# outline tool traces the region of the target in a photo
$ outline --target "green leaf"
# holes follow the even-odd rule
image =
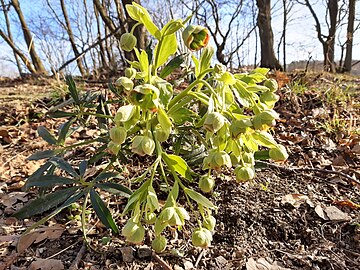
[[[39,126],[37,130],[37,131],[39,135],[40,136],[47,142],[50,144],[55,145],[56,145],[57,141],[55,137],[43,126]]]
[[[161,79],[162,78],[166,78],[169,75],[184,62],[185,59],[183,55],[179,55],[170,60],[167,64],[162,70],[160,74]]]
[[[90,199],[93,207],[97,215],[101,221],[107,228],[111,228],[114,233],[118,234],[120,232],[119,231],[113,219],[109,210],[105,204],[100,197],[93,188],[90,191]]]
[[[70,164],[63,159],[62,158],[54,157],[51,160],[50,158],[50,162],[56,166],[57,167],[65,171],[69,174],[74,177],[79,177],[79,175],[77,173]]]
[[[142,184],[140,188],[139,188],[134,192],[133,192],[128,200],[128,202],[123,211],[123,214],[125,214],[130,210],[133,208],[134,204],[140,200],[142,196],[146,191],[147,194],[147,190],[150,183],[150,181],[148,180]]]
[[[45,173],[49,168],[55,166],[52,163],[48,162],[46,162],[46,163],[40,166],[30,177],[26,180],[27,182],[37,178]]]
[[[201,73],[210,67],[211,61],[214,54],[214,48],[211,46],[207,46],[202,52],[200,58],[200,73]]]
[[[266,75],[269,71],[271,69],[267,68],[263,68],[259,67],[255,69],[250,73],[259,73],[263,75]]]
[[[101,189],[114,194],[119,195],[124,197],[129,198],[132,193],[132,191],[126,187],[120,184],[111,182],[106,182],[108,183],[97,183],[95,186]]]
[[[191,171],[185,160],[183,159],[179,156],[171,154],[167,154],[164,152],[163,151],[162,156],[165,162],[170,168],[172,170],[178,173],[185,178],[189,180],[193,179],[192,178],[191,175]]]
[[[48,115],[53,118],[65,118],[69,117],[76,116],[76,115],[77,114],[63,111],[56,111],[54,112],[49,112]]]
[[[194,56],[196,55],[192,55],[191,57],[195,66],[195,76],[197,77],[200,73],[200,65],[199,60]]]
[[[141,70],[145,75],[145,80],[148,80],[149,72],[149,61],[148,56],[145,50],[142,50],[140,54],[138,54],[138,59],[140,64],[140,68]]]
[[[186,188],[184,188],[184,191],[188,196],[199,204],[210,209],[216,209],[215,205],[213,205],[213,203],[205,197],[199,193],[193,190]]]
[[[262,150],[260,151],[256,151],[254,154],[255,161],[256,160],[266,160],[270,159],[269,152],[269,150]]]
[[[33,154],[26,159],[28,160],[39,160],[55,156],[56,154],[60,153],[61,150],[47,150],[43,151],[40,151]]]
[[[177,48],[177,42],[176,35],[174,34],[173,34],[165,36],[162,40],[162,43],[159,42],[155,47],[155,56],[158,56],[157,61],[155,64],[155,68],[157,68],[161,66],[166,62],[167,62],[168,58],[176,52]],[[162,45],[159,47],[160,43]]]
[[[55,175],[43,175],[36,178],[31,181],[26,182],[25,186],[26,188],[34,186],[43,187],[53,187],[59,185],[73,184],[76,183],[75,180],[68,178]]]
[[[74,101],[76,105],[80,104],[80,101],[78,91],[75,83],[72,77],[73,76],[68,75],[65,77],[66,81],[67,86],[68,84],[68,89],[70,93],[70,94]]]
[[[88,165],[88,161],[84,160],[80,162],[79,167],[79,172],[81,176],[84,176],[85,173]]]
[[[40,214],[58,205],[63,202],[76,192],[77,189],[78,191],[78,187],[69,187],[71,188],[64,189],[60,189],[54,192],[47,194],[44,196],[31,201],[15,213],[14,212],[13,216],[19,219],[22,219],[27,218],[33,216],[37,214]]]
[[[75,118],[73,118],[63,124],[59,132],[58,143],[59,145],[63,145],[67,136],[68,136],[68,132],[72,124],[75,120]]]
[[[99,182],[103,180],[117,177],[119,174],[120,173],[112,172],[102,172],[104,173],[100,173],[94,180],[94,182]]]
[[[257,131],[253,133],[252,132],[252,136],[257,143],[261,145],[269,148],[273,148],[277,147],[277,143],[272,136],[268,133],[264,131]]]
[[[170,119],[164,110],[160,107],[158,111],[157,118],[162,128],[167,131],[171,129],[172,123]]]
[[[195,118],[196,120],[196,114],[192,111],[186,108],[181,107],[175,111],[172,111],[169,117],[171,117],[177,125],[181,125],[188,121],[188,122],[192,122]]]

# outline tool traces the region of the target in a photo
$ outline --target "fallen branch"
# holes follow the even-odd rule
[[[314,172],[318,172],[328,174],[333,174],[338,175],[350,181],[354,182],[359,185],[360,185],[360,181],[354,178],[349,175],[339,171],[330,170],[317,168],[309,168],[291,167],[287,167],[281,166],[274,164],[262,161],[256,161],[256,163],[268,166],[269,167],[278,169],[282,171],[288,172],[305,171],[309,172],[313,171]]]
[[[161,265],[163,269],[168,270],[172,270],[172,267],[165,261],[161,258],[154,252],[152,252],[152,257]]]
[[[85,253],[86,249],[86,245],[84,242],[75,259],[76,260],[74,260],[69,268],[69,270],[77,270],[78,268],[78,266],[81,260]]]

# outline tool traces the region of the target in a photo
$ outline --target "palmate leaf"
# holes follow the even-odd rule
[[[66,200],[78,190],[78,187],[69,187],[71,188],[57,190],[57,191],[48,194],[44,196],[31,201],[28,203],[22,208],[12,215],[18,219],[22,219],[27,218],[33,216],[37,214],[40,214],[57,206],[61,203],[62,203]]]
[[[170,35],[164,36],[163,39],[161,46],[159,48],[159,42],[155,47],[155,55],[158,55],[157,62],[156,64],[155,62],[155,68],[157,68],[164,64],[168,59],[171,55],[175,54],[175,53],[177,49],[177,42],[175,33]]]
[[[106,227],[111,229],[114,233],[118,234],[119,232],[118,228],[115,223],[108,208],[107,207],[100,197],[93,188],[90,191],[90,199],[95,212],[101,221]]]
[[[72,118],[61,126],[61,128],[59,132],[58,143],[59,145],[63,145],[65,141],[65,140],[69,134],[70,133],[68,133],[71,126],[76,119],[74,118]]]
[[[162,70],[160,74],[160,77],[164,79],[166,77],[169,75],[184,62],[185,58],[184,55],[179,55],[170,60],[167,64]]]

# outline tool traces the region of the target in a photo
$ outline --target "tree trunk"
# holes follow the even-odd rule
[[[65,0],[60,0],[61,7],[65,21],[67,34],[68,34],[70,43],[74,53],[75,57],[78,57],[76,61],[77,63],[78,68],[82,76],[84,76],[86,73],[80,57],[78,56],[80,55],[76,45],[74,36],[72,30],[70,22],[66,8],[64,1]]]
[[[344,63],[343,72],[350,72],[352,67],[352,58],[353,38],[354,29],[355,11],[355,6],[356,0],[349,0],[349,12],[348,19],[347,32],[346,51],[345,59]]]
[[[99,54],[100,58],[99,61],[101,68],[107,68],[108,66],[105,56],[105,50],[103,42],[100,42],[99,45]],[[97,29],[97,37],[100,41],[101,35],[101,25],[99,17],[99,14],[96,8],[97,7],[94,7],[95,17],[96,17]]]
[[[273,69],[283,70],[283,69],[279,62],[276,58],[273,46],[274,42],[273,34],[271,24],[271,0],[257,0],[258,12],[257,24],[259,31],[260,40],[261,48],[261,67],[267,67]]]
[[[329,0],[328,3],[328,8],[329,12],[330,20],[329,34],[326,40],[327,47],[326,58],[327,62],[325,66],[326,70],[331,72],[335,72],[335,66],[336,66],[334,57],[335,51],[335,39],[336,29],[338,10],[338,0]]]
[[[31,33],[30,29],[29,29],[25,20],[25,18],[21,10],[18,0],[12,0],[12,4],[19,18],[21,24],[24,37],[25,40],[29,51],[32,62],[35,68],[37,73],[42,74],[47,74],[47,72],[40,58],[36,52],[35,47]]]

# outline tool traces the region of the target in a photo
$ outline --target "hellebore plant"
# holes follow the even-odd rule
[[[285,148],[277,143],[268,131],[276,122],[278,115],[272,108],[279,98],[275,93],[277,89],[276,81],[266,78],[267,69],[259,68],[249,73],[232,74],[222,65],[210,66],[214,51],[208,44],[209,36],[208,30],[201,26],[186,25],[188,20],[171,20],[161,30],[155,25],[146,9],[134,3],[126,6],[129,16],[137,22],[131,32],[123,34],[120,43],[122,50],[135,52],[137,60],[130,61],[124,77],[120,77],[110,88],[115,96],[114,100],[105,100],[101,94],[80,94],[71,78],[67,79],[74,108],[72,112],[59,111],[51,112],[54,117],[69,117],[68,121],[60,127],[58,140],[43,127],[39,128],[39,135],[52,145],[55,149],[35,154],[28,159],[49,159],[27,182],[27,186],[51,188],[66,185],[68,189],[59,189],[44,196],[51,202],[38,211],[31,210],[32,206],[42,204],[44,197],[37,199],[18,212],[15,216],[24,217],[58,207],[51,215],[55,214],[80,198],[84,198],[83,209],[85,209],[89,195],[93,207],[102,222],[116,234],[120,232],[108,208],[97,193],[99,189],[129,197],[122,214],[130,216],[121,232],[128,242],[138,244],[143,242],[146,229],[154,230],[154,238],[151,245],[156,252],[165,251],[167,243],[164,233],[167,228],[182,229],[191,218],[190,211],[198,224],[191,237],[193,245],[204,248],[211,245],[212,233],[216,228],[216,221],[212,214],[217,208],[203,193],[211,193],[216,185],[215,179],[224,168],[232,170],[237,182],[249,181],[255,177],[255,157],[284,161],[288,157]],[[177,51],[177,31],[182,31],[182,37],[191,54],[202,49],[200,57],[191,56],[194,66],[192,79],[182,91],[165,79],[182,65],[183,58],[175,55]],[[140,186],[133,193],[113,179],[121,177],[116,171],[121,171],[121,164],[132,154],[140,157],[151,156],[149,165],[141,175],[132,181]],[[98,119],[99,137],[67,146],[64,140],[81,126],[87,127],[93,118]],[[80,163],[78,170],[73,168],[65,159],[65,154],[74,149],[90,143],[95,144],[97,151],[89,160]],[[152,52],[136,49],[136,39],[132,33],[138,24],[143,24],[157,42]],[[87,175],[85,171],[89,164],[93,166],[100,160],[108,160],[107,166],[97,175]],[[108,108],[111,104],[118,110],[114,116]],[[158,196],[163,197],[167,197],[164,203],[159,203]],[[70,177],[59,176],[59,171],[67,173]],[[201,173],[194,173],[196,167]]]

